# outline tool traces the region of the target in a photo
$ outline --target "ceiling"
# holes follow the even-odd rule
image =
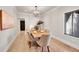
[[[32,14],[35,8],[35,6],[18,6],[16,7],[17,11],[17,12],[26,13]],[[39,10],[39,14],[42,14],[46,12],[51,9],[55,8],[57,6],[38,6],[37,9]]]

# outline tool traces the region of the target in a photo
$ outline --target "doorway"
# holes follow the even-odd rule
[[[25,31],[25,20],[20,20],[20,31]]]

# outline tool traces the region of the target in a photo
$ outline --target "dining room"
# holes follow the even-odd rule
[[[72,52],[79,51],[79,49],[77,47],[78,38],[72,37],[65,35],[64,34],[64,30],[63,28],[64,26],[62,22],[64,21],[63,16],[64,12],[66,12],[70,10],[76,9],[79,7],[69,7],[63,6],[65,7],[59,6],[16,6],[17,11],[17,15],[18,23],[19,32],[16,37],[12,44],[9,47],[7,51],[10,52],[14,52],[12,51],[17,52],[69,52],[67,51]],[[76,40],[72,41],[74,39]],[[58,11],[60,10],[61,12]],[[70,39],[70,40],[66,40],[69,39]]]

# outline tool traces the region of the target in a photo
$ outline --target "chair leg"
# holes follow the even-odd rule
[[[42,53],[43,51],[43,46],[42,48]]]
[[[48,52],[50,52],[49,46],[46,47]],[[44,48],[42,46],[42,52],[44,52]]]
[[[29,48],[31,48],[31,44],[33,43],[29,42]]]
[[[49,53],[50,51],[49,46],[47,46],[47,49]]]

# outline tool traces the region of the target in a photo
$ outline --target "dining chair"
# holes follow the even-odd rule
[[[29,38],[28,45],[29,43],[29,48],[31,48],[31,46],[41,47],[37,44],[36,40],[37,41],[39,39],[35,38],[34,38],[32,34],[28,32],[28,38],[29,36],[28,40]]]
[[[29,34],[31,33],[27,32],[28,36],[28,43],[30,49],[33,41],[33,37]]]
[[[49,36],[51,35],[42,35],[39,41],[36,42],[41,46],[42,50],[42,52],[47,52],[45,51],[43,50],[46,49],[47,49],[48,52],[50,52],[48,44],[49,42]]]

